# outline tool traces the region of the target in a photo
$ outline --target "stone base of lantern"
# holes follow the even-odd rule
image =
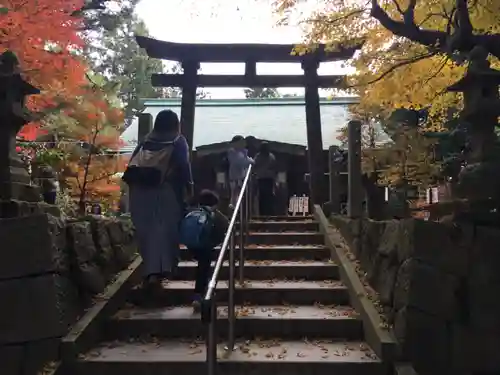
[[[44,202],[30,202],[18,200],[0,200],[0,219],[5,218],[11,218],[22,217],[44,213],[50,214],[59,218],[61,215],[59,208],[55,205],[51,205]]]
[[[30,202],[38,202],[42,201],[40,188],[37,186],[24,183],[14,182],[0,182],[0,200],[18,200]]]
[[[17,156],[10,155],[7,161],[7,165],[2,167],[0,173],[0,200],[4,201],[17,200],[15,201],[38,202],[42,200],[40,188],[32,184],[30,176],[27,171],[24,163]]]

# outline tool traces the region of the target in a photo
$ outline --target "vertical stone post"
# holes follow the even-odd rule
[[[348,211],[348,216],[352,218],[360,218],[362,215],[363,191],[361,167],[361,122],[356,120],[348,122]]]
[[[330,212],[333,214],[339,214],[341,211],[341,201],[340,197],[341,187],[340,172],[343,158],[339,151],[338,146],[331,146],[329,149],[329,192]]]
[[[137,137],[138,142],[140,142],[144,141],[145,137],[152,131],[153,127],[153,119],[151,114],[149,113],[141,113],[138,117],[138,139]]]
[[[184,80],[183,82],[181,104],[181,129],[183,134],[186,138],[191,151],[193,148],[194,126],[195,117],[196,95],[198,82],[197,73],[200,66],[199,62],[193,61],[183,61],[182,64]]]
[[[287,179],[287,170],[281,165],[279,169],[278,168],[277,179],[278,186],[277,193],[278,197],[277,201],[275,205],[275,212],[274,210],[275,215],[287,215],[288,209],[288,201],[289,197]]]
[[[144,141],[146,136],[152,131],[153,127],[153,116],[149,113],[140,113],[138,116],[138,130],[137,139],[138,143]],[[126,183],[122,182],[120,186],[121,193],[120,202],[120,209],[122,213],[129,212],[129,189]]]
[[[309,169],[310,175],[309,180],[311,204],[320,204],[324,203],[323,191],[322,187],[324,180],[325,167],[324,169],[323,147],[321,123],[320,106],[318,87],[318,75],[317,70],[319,66],[319,62],[315,60],[310,59],[302,61],[302,66],[305,76],[305,95],[306,119],[308,155]]]

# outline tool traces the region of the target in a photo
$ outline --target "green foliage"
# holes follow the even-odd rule
[[[440,170],[440,163],[436,161],[434,150],[436,145],[436,141],[425,136],[425,130],[426,112],[404,109],[396,109],[383,123],[383,127],[385,132],[390,138],[392,142],[389,142],[379,158],[385,166],[382,171],[381,178],[383,184],[396,187],[400,186],[415,185],[423,187],[427,187],[439,178]]]
[[[19,142],[18,145],[21,149],[22,154],[27,162],[32,163],[36,165],[47,165],[57,170],[66,160],[67,155],[59,148],[53,148],[48,145],[49,144],[37,142]]]
[[[86,0],[83,7],[77,11],[73,13],[73,16],[82,18],[84,22],[84,31],[90,32],[87,37],[92,33],[106,31],[111,31],[117,28],[122,24],[123,20],[131,17],[135,8],[139,1],[140,0],[115,0],[111,1],[105,0]]]
[[[376,177],[380,185],[404,189],[411,185],[416,186],[427,187],[439,178],[441,170],[441,163],[435,159],[435,149],[438,140],[426,136],[425,128],[426,112],[403,109],[398,109],[386,118],[380,117],[376,119],[364,119],[361,131],[362,163],[362,169],[365,174]],[[347,147],[347,126],[340,130],[337,138],[343,147]]]
[[[164,71],[162,61],[150,59],[145,52],[138,45],[135,39],[135,35],[148,36],[148,31],[144,23],[133,15],[121,18],[121,24],[110,30],[104,30],[97,40],[92,40],[87,49],[87,55],[94,72],[98,73],[116,85],[118,89],[118,97],[123,104],[126,121],[130,123],[133,116],[143,108],[141,102],[141,98],[156,98],[169,96],[168,90],[154,88],[151,84],[151,74],[160,73]]]
[[[58,165],[65,160],[65,155],[60,149],[55,149],[43,148],[37,152],[35,157],[33,161],[36,163],[49,165],[50,166],[54,166]]]

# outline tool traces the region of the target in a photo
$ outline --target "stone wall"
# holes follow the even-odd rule
[[[59,354],[59,339],[66,334],[71,326],[84,312],[105,288],[117,273],[128,266],[135,255],[135,247],[133,241],[133,229],[129,221],[96,217],[89,217],[78,220],[64,221],[47,213],[43,206],[24,207],[21,203],[16,208],[14,203],[8,209],[26,215],[8,219],[0,219],[0,238],[2,253],[0,268],[0,359],[3,375],[18,374],[29,375],[36,374],[44,364],[57,359]]]
[[[376,292],[389,324],[393,329],[401,346],[402,360],[410,361],[419,374],[491,374],[500,372],[500,297],[500,230],[469,225],[447,225],[440,223],[412,219],[378,222],[367,220],[353,220],[336,216],[331,218],[332,224],[340,230],[356,258],[366,280]]]

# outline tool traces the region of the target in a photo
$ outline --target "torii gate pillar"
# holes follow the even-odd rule
[[[302,62],[302,67],[305,77],[305,94],[307,141],[308,153],[310,197],[312,204],[321,204],[325,202],[323,191],[324,179],[324,158],[321,123],[320,104],[318,89],[318,75],[317,70],[319,67],[319,60],[308,59]]]
[[[198,83],[198,70],[200,66],[199,62],[195,61],[183,61],[182,63],[184,83],[182,87],[181,110],[181,114],[180,119],[182,132],[186,139],[189,146],[189,150],[193,150],[194,127],[195,117],[196,95]]]

